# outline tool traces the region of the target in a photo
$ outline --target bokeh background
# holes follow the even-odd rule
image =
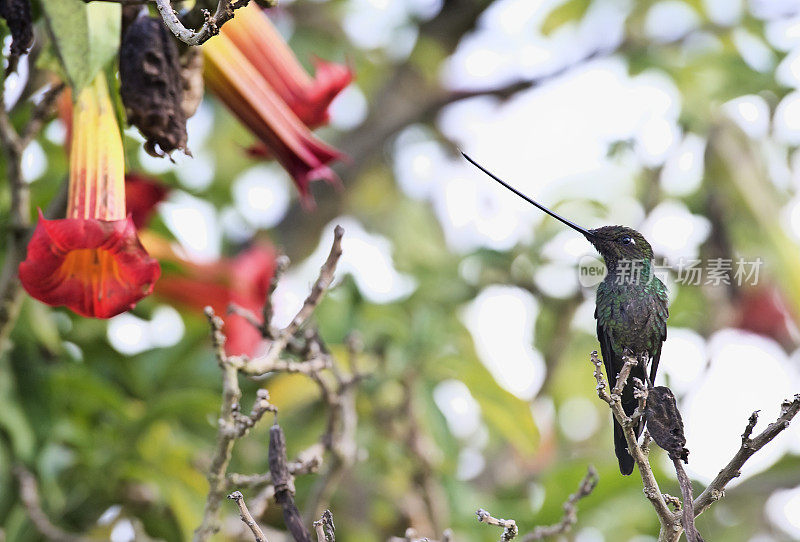
[[[211,96],[189,122],[189,145],[195,158],[177,157],[175,163],[147,156],[134,129],[126,131],[127,169],[156,176],[172,188],[152,226],[199,263],[238,253],[255,239],[268,239],[293,262],[275,295],[276,323],[285,323],[299,306],[326,253],[336,224],[346,229],[337,285],[317,311],[316,321],[327,342],[339,346],[353,329],[361,333],[371,374],[358,395],[358,463],[346,473],[330,502],[341,540],[385,540],[413,525],[422,535],[436,537],[449,526],[462,541],[494,540],[499,533],[476,523],[476,508],[515,519],[523,530],[560,519],[562,503],[592,463],[600,473],[600,486],[580,504],[579,522],[566,539],[583,542],[655,540],[657,521],[636,477],[620,477],[612,450],[610,412],[595,394],[588,354],[598,346],[594,335],[594,289],[579,282],[578,261],[595,253],[585,240],[496,185],[457,155],[459,147],[512,184],[585,227],[622,223],[639,229],[652,244],[670,288],[670,323],[658,378],[677,394],[691,453],[687,470],[700,490],[733,455],[750,412],[761,409],[762,425],[777,415],[781,400],[800,390],[800,152],[800,3],[795,0],[295,0],[285,0],[269,13],[304,64],[315,55],[352,64],[357,78],[332,105],[332,123],[318,132],[351,157],[337,169],[345,184],[342,191],[315,182],[316,210],[302,210],[289,176],[274,163],[256,161],[245,153],[253,137]],[[0,363],[0,521],[11,540],[37,540],[18,498],[9,466],[21,460],[37,470],[47,511],[66,529],[104,533],[116,542],[130,539],[134,522],[164,540],[186,539],[199,521],[207,487],[201,467],[212,449],[221,386],[203,315],[150,297],[133,311],[106,321],[88,320],[28,299]],[[697,522],[706,540],[765,542],[800,539],[800,424],[796,424],[750,460],[725,497]],[[316,388],[303,377],[282,376],[264,382],[279,409],[291,456],[318,438],[325,416]],[[65,176],[64,125],[55,119],[26,153],[25,170],[37,206],[45,207]],[[691,285],[678,281],[679,261],[717,259],[761,261],[757,281]],[[266,469],[266,425],[236,447],[234,470],[260,473]],[[651,456],[663,491],[679,494],[667,456],[656,450]],[[5,80],[7,107],[26,89],[28,66],[23,58],[19,75]],[[233,509],[222,508],[230,518],[219,539],[233,539],[240,525]],[[314,481],[312,475],[297,479],[300,508]],[[263,522],[281,526],[279,514],[271,509]]]

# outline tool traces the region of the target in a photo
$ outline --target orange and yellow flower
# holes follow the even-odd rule
[[[28,247],[27,258],[19,265],[19,275],[22,285],[32,297],[53,306],[65,306],[86,317],[108,318],[130,309],[141,299],[150,294],[160,273],[159,263],[149,256],[139,241],[132,218],[126,215],[123,148],[118,126],[104,77],[101,73],[91,85],[81,91],[74,106],[73,114],[67,218],[48,221],[41,215]]]

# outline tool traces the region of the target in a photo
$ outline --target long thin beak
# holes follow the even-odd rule
[[[581,233],[588,238],[591,239],[595,237],[593,233],[586,229],[581,227],[569,220],[561,216],[527,196],[492,173],[474,160],[463,151],[459,151],[465,159],[503,186],[525,200],[554,218],[565,224],[575,230]]]

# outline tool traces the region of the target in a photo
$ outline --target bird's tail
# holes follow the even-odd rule
[[[614,437],[615,453],[618,460],[620,471],[623,475],[630,475],[633,471],[634,461],[629,452],[622,426],[614,418]],[[623,398],[622,406],[627,415],[632,415],[638,404],[636,400],[631,401],[627,401]],[[636,427],[634,428],[637,438],[640,436],[644,428],[643,420],[639,420]]]

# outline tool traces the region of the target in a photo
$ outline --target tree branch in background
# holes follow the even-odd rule
[[[211,331],[213,349],[222,373],[222,402],[218,424],[217,441],[208,472],[209,490],[202,522],[195,532],[194,541],[205,541],[218,530],[217,517],[221,502],[225,495],[240,487],[263,488],[250,502],[248,512],[256,520],[266,510],[267,502],[273,498],[282,506],[287,526],[295,539],[303,542],[310,541],[310,535],[294,502],[294,476],[317,471],[322,464],[325,452],[330,452],[332,461],[313,488],[307,501],[308,513],[318,517],[317,509],[325,503],[344,469],[355,461],[356,450],[355,433],[356,427],[355,386],[364,376],[356,367],[357,341],[348,341],[350,356],[350,374],[346,374],[338,368],[319,334],[315,329],[303,329],[332,282],[341,253],[342,227],[336,226],[330,253],[301,309],[286,328],[277,330],[269,329],[254,317],[247,320],[270,341],[266,356],[250,360],[245,356],[229,356],[225,354],[223,324],[210,307],[206,309]],[[245,436],[267,412],[277,413],[276,407],[270,404],[268,390],[260,389],[250,413],[243,415],[240,405],[241,391],[238,380],[240,373],[259,381],[274,372],[297,373],[305,375],[317,384],[328,414],[325,431],[317,442],[299,454],[295,461],[288,462],[282,429],[275,423],[270,432],[269,473],[248,475],[227,472],[235,441]],[[271,315],[271,305],[264,309],[264,314]],[[288,262],[282,262],[278,267],[285,268]],[[286,360],[284,353],[295,358]],[[230,497],[235,500],[236,490]]]
[[[0,150],[5,154],[6,172],[10,193],[10,222],[4,263],[0,272],[0,353],[3,349],[7,338],[19,313],[22,297],[22,289],[17,276],[18,265],[24,258],[31,224],[30,215],[30,189],[23,176],[22,167],[23,154],[30,143],[35,139],[52,110],[56,100],[65,87],[63,82],[51,87],[33,107],[29,120],[19,133],[15,130],[8,111],[1,105],[4,100],[0,99]]]
[[[335,542],[335,527],[333,521],[333,516],[330,510],[325,510],[322,514],[320,520],[315,521],[313,524],[319,542]]]
[[[228,499],[234,500],[238,507],[240,512],[240,516],[242,520],[252,532],[256,542],[268,542],[261,529],[250,513],[244,500],[243,495],[238,490],[227,496]]]
[[[13,469],[18,482],[20,498],[28,516],[37,531],[44,537],[53,542],[98,542],[99,539],[86,537],[69,533],[61,529],[53,524],[42,509],[36,480],[32,473],[19,464]]]
[[[776,421],[770,424],[761,433],[751,438],[752,433],[758,418],[758,411],[754,412],[750,417],[742,438],[741,446],[729,463],[722,469],[716,477],[697,498],[694,502],[695,516],[699,516],[715,502],[724,496],[724,489],[729,482],[740,475],[740,469],[749,458],[788,427],[790,423],[800,410],[800,394],[796,394],[793,399],[784,401],[781,406],[781,412]]]
[[[596,470],[593,466],[589,466],[586,474],[579,484],[576,492],[570,495],[563,505],[564,514],[560,522],[552,525],[536,527],[533,531],[523,536],[520,540],[524,542],[532,542],[570,531],[577,521],[577,502],[592,493],[598,484],[599,478]],[[501,527],[504,531],[499,541],[506,542],[515,539],[518,534],[518,528],[514,520],[496,519],[487,510],[479,509],[476,513],[480,522]]]
[[[516,538],[518,531],[518,527],[513,519],[502,519],[494,518],[490,513],[482,509],[480,509],[475,512],[480,522],[490,525],[501,527],[503,532],[500,538],[500,542],[508,542]]]
[[[570,531],[577,521],[577,502],[581,499],[591,494],[596,487],[599,481],[599,477],[596,470],[593,466],[589,466],[586,474],[579,484],[577,491],[569,496],[563,505],[564,514],[560,522],[550,526],[536,527],[531,533],[527,534],[522,537],[522,542],[530,542]]]
[[[196,31],[186,28],[179,18],[172,6],[170,0],[155,0],[159,12],[165,24],[174,35],[184,43],[190,46],[200,45],[212,37],[218,34],[222,25],[234,17],[234,11],[247,5],[250,0],[219,0],[213,17],[206,9],[201,10],[205,20],[200,29]]]

